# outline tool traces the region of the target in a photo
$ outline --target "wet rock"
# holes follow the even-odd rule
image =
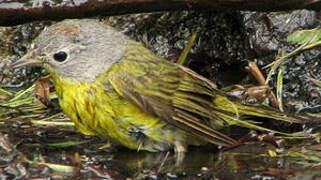
[[[244,19],[245,28],[248,33],[249,39],[254,56],[261,67],[270,63],[275,59],[276,59],[280,50],[284,50],[286,54],[289,53],[298,47],[290,44],[286,41],[288,36],[296,30],[305,29],[311,29],[317,26],[320,22],[318,19],[319,15],[317,12],[305,10],[284,13],[286,12],[261,13],[251,12],[242,12]],[[308,77],[310,77],[321,80],[321,66],[318,60],[321,58],[320,47],[317,47],[297,54],[293,57],[289,58],[288,62],[284,64],[285,68],[284,74],[284,85],[283,101],[286,111],[296,111],[305,106],[315,106],[321,103],[321,89],[311,82]],[[274,75],[271,84],[275,90],[276,82],[276,75]],[[265,70],[266,75],[269,69]]]

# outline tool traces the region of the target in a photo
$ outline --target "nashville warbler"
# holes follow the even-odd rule
[[[113,28],[94,19],[63,20],[47,28],[36,38],[30,51],[12,66],[17,67],[28,64],[40,65],[46,69],[52,76],[60,105],[65,114],[73,121],[80,132],[87,135],[96,135],[110,140],[114,143],[131,149],[152,151],[153,152],[170,150],[174,148],[178,152],[185,152],[188,145],[204,145],[208,143],[229,147],[236,141],[220,132],[219,129],[226,126],[236,124],[246,127],[245,121],[241,119],[246,115],[264,117],[298,123],[303,123],[302,119],[292,116],[288,116],[274,109],[261,106],[245,104],[221,91],[210,81],[187,68],[171,62],[157,56],[140,43],[133,40]]]

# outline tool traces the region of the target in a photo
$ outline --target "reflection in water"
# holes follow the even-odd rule
[[[159,175],[170,176],[186,179],[193,178],[202,178],[209,179],[214,178],[223,179],[251,179],[251,177],[257,176],[261,174],[269,168],[280,168],[279,165],[280,158],[276,158],[267,156],[268,149],[275,149],[273,145],[260,146],[260,143],[248,143],[250,144],[243,145],[235,149],[226,151],[213,148],[211,149],[207,147],[201,148],[190,148],[182,162],[177,163],[177,157],[174,152],[166,153],[168,152],[158,153],[128,151],[118,152],[114,154],[113,159],[114,163],[119,164],[121,168],[127,168],[137,176],[133,177],[138,177],[143,172],[152,172]]]
[[[129,168],[137,170],[146,169],[154,169],[168,172],[173,170],[178,171],[182,171],[195,172],[196,169],[197,173],[203,167],[213,167],[215,162],[217,161],[220,153],[216,152],[213,150],[199,148],[195,149],[192,149],[185,154],[185,158],[180,162],[178,164],[177,155],[173,152],[161,152],[157,153],[128,151],[124,152],[120,152],[115,155],[114,160],[121,162]]]

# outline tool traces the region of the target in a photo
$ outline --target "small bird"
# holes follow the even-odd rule
[[[292,116],[288,116],[274,109],[258,105],[245,104],[239,100],[218,89],[216,85],[186,67],[173,63],[155,55],[152,51],[113,28],[94,19],[74,19],[59,22],[45,29],[35,40],[29,52],[11,67],[18,67],[29,64],[39,65],[45,68],[52,76],[60,106],[66,115],[73,121],[80,132],[87,135],[94,135],[108,139],[115,144],[136,150],[144,150],[154,152],[165,151],[173,149],[177,152],[185,152],[189,145],[199,146],[210,143],[227,147],[233,146],[236,141],[218,130],[233,124],[244,125],[243,117],[248,115],[276,119],[294,123],[304,123],[302,119]]]

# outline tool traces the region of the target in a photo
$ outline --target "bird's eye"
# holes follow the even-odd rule
[[[56,61],[61,62],[65,61],[67,58],[67,53],[63,51],[60,51],[56,53],[53,55],[53,57]]]

